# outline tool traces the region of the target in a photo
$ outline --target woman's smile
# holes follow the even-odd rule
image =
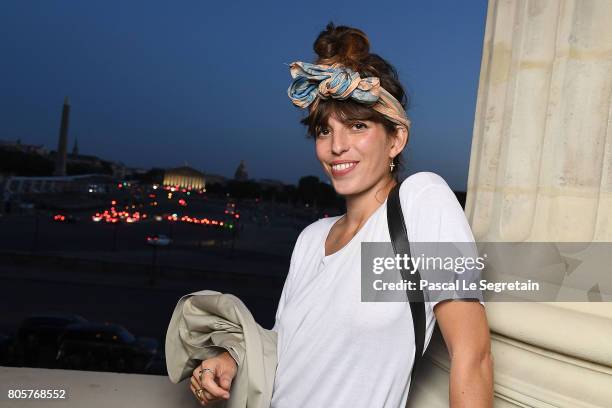
[[[357,161],[341,161],[343,162],[337,161],[339,162],[333,162],[331,166],[331,172],[333,177],[340,177],[346,175],[354,169],[358,163]]]

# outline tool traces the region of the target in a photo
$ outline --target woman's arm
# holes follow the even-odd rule
[[[468,408],[493,407],[493,361],[490,346],[490,335],[484,307],[477,301],[452,300],[439,303],[434,308],[435,315],[450,355],[451,362],[449,396],[450,408]]]

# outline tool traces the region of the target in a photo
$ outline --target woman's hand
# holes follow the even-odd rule
[[[232,381],[236,375],[237,371],[237,364],[230,354],[226,351],[215,357],[202,361],[200,365],[194,369],[190,385],[191,390],[202,405],[206,405],[211,402],[229,398],[229,392]],[[199,389],[203,390],[198,395]]]

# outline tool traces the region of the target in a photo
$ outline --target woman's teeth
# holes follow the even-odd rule
[[[356,163],[354,162],[352,163],[345,163],[334,165],[332,167],[333,170],[337,171],[341,171],[349,168],[354,166]]]

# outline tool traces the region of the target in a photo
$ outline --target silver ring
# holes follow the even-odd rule
[[[213,375],[214,378],[215,373],[214,375],[214,370],[209,368],[203,368],[200,374],[200,377],[202,377],[204,372],[208,371],[209,372]]]

